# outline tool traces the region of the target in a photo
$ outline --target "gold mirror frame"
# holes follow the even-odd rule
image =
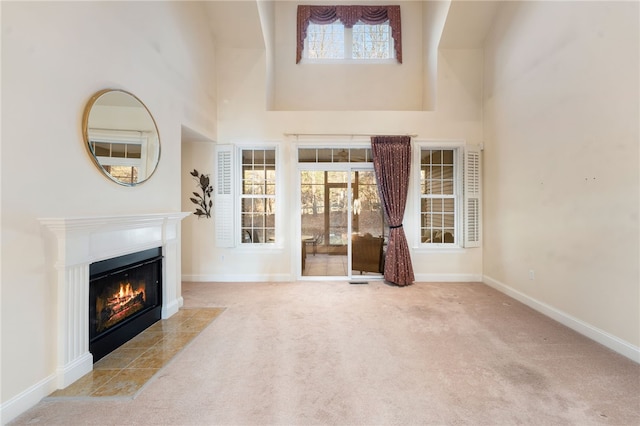
[[[86,105],[83,116],[82,128],[85,146],[98,169],[111,180],[123,186],[136,186],[148,180],[156,170],[160,159],[161,146],[158,128],[151,112],[141,100],[131,93],[120,89],[105,89],[94,94]]]

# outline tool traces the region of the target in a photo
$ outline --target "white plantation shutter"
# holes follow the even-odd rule
[[[216,149],[217,171],[215,185],[215,199],[214,203],[215,215],[215,239],[217,247],[233,247],[235,242],[234,233],[234,193],[233,189],[234,149],[233,145],[218,145]]]
[[[481,181],[480,158],[481,152],[479,146],[466,146],[464,153],[464,243],[465,247],[480,247],[481,241]]]

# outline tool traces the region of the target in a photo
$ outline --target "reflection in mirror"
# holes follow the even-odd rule
[[[155,121],[146,106],[134,95],[125,91],[108,89],[96,93],[88,103],[84,113],[83,126],[83,133],[86,145],[95,163],[103,172],[108,177],[121,185],[132,186],[139,184],[149,179],[156,169],[160,155],[160,144],[159,135]]]

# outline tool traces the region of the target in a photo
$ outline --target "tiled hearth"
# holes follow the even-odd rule
[[[198,309],[181,309],[170,318],[155,323],[137,336],[94,364],[93,370],[66,388],[58,390],[51,394],[48,398],[91,397],[118,397],[133,398],[144,386],[151,379],[181,351],[225,309],[221,308],[200,308]]]

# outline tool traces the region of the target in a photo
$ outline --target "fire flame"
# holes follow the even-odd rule
[[[133,295],[133,291],[130,283],[125,283],[127,284],[120,283],[120,288],[118,293],[118,297],[121,299],[125,297],[129,297]]]
[[[98,333],[118,323],[143,308],[146,301],[145,283],[140,283],[138,288],[134,288],[130,282],[121,281],[118,287],[113,288],[109,293],[111,296],[97,298],[96,303],[96,313],[98,321],[97,328]]]
[[[129,282],[124,283],[120,283],[119,289],[112,297],[108,299],[109,305],[114,306],[120,305],[121,306],[125,305],[127,302],[141,294],[144,301],[144,289],[134,290],[132,286]]]

